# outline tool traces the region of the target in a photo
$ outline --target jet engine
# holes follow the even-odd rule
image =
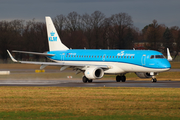
[[[149,74],[151,73],[138,72],[134,73],[140,78],[150,78],[153,77]]]
[[[102,68],[94,67],[89,67],[91,68],[87,68],[84,73],[87,78],[90,79],[99,79],[103,77],[104,76],[104,72]]]

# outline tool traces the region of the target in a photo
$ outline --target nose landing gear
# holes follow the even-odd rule
[[[152,76],[152,82],[157,82],[157,78],[156,80],[155,76]]]
[[[154,75],[157,75],[153,72],[150,72],[150,75],[152,75],[152,82],[157,82],[156,76]]]

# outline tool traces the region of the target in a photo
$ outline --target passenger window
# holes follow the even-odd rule
[[[120,58],[120,56],[117,57]]]
[[[131,56],[130,57],[131,59]]]
[[[90,56],[89,57],[90,59]]]
[[[125,59],[125,56],[124,57]]]
[[[134,55],[133,58],[134,60]]]
[[[128,59],[128,56],[127,57]]]
[[[107,57],[108,59],[108,56]]]
[[[110,57],[111,59],[111,56]]]
[[[120,57],[123,58],[123,56]]]

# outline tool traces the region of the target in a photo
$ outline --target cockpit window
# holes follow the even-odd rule
[[[154,59],[154,58],[158,59],[165,58],[163,55],[151,55],[150,59]]]
[[[159,59],[160,58],[166,58],[162,55],[155,55],[155,58]]]
[[[151,55],[150,59],[154,59],[154,55]]]

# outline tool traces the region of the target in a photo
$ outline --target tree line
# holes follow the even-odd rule
[[[114,14],[109,17],[106,17],[105,14],[99,11],[96,11],[91,14],[84,13],[86,14],[81,15],[76,12],[71,12],[66,16],[62,14],[52,18],[54,24],[61,39],[64,44],[70,48],[75,49],[85,49],[83,48],[90,49],[131,49],[134,47],[134,43],[141,41],[143,41],[148,44],[145,45],[145,49],[151,49],[161,51],[167,47],[169,47],[171,51],[175,51],[175,55],[177,56],[180,50],[179,45],[180,47],[180,27],[176,26],[169,28],[162,24],[158,24],[157,20],[153,20],[150,24],[145,26],[141,31],[133,25],[133,21],[131,16],[126,13],[122,13]],[[44,22],[38,22],[34,19],[29,21],[21,20],[4,21],[0,21],[0,58],[6,61],[8,57],[6,50],[20,50],[25,51],[44,52],[49,50],[48,46],[46,26]],[[25,58],[20,54],[14,54],[19,58]],[[39,56],[35,56],[36,59],[39,59]]]

